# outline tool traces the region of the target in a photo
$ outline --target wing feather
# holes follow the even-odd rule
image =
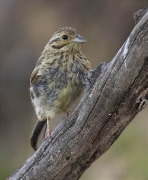
[[[30,84],[34,84],[40,75],[38,75],[39,68],[35,68],[32,73],[30,79]]]

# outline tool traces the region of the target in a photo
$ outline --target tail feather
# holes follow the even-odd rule
[[[44,121],[37,121],[36,125],[35,126],[30,139],[30,143],[32,147],[36,152],[37,148],[37,142],[40,134],[43,128],[46,123],[46,120],[42,120]]]

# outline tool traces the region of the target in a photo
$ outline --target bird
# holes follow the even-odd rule
[[[30,78],[30,94],[32,105],[33,105],[38,119],[34,128],[31,135],[30,142],[31,146],[36,152],[37,148],[37,142],[40,134],[44,126],[46,125],[47,131],[47,137],[51,136],[49,121],[56,115],[61,113],[65,113],[69,114],[71,106],[79,100],[84,91],[85,87],[83,80],[87,75],[91,68],[90,63],[83,54],[81,49],[82,43],[87,42],[79,33],[75,28],[69,27],[64,27],[57,30],[53,35],[45,47],[41,55],[38,60]]]

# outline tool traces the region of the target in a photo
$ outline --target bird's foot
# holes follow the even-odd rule
[[[68,117],[71,112],[71,110],[70,110],[66,112],[67,116]]]
[[[51,136],[51,132],[49,131],[45,134],[47,135],[43,138],[43,142],[44,141],[49,137]]]

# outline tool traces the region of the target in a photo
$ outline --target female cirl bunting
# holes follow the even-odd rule
[[[49,123],[50,119],[54,117],[57,114],[64,112],[68,112],[72,104],[77,101],[83,92],[84,88],[82,81],[87,74],[90,69],[90,64],[83,54],[81,50],[81,44],[85,42],[85,39],[80,35],[76,29],[69,27],[64,27],[58,30],[51,38],[47,44],[38,61],[31,75],[30,82],[30,92],[31,100],[38,118],[38,120],[32,133],[30,141],[34,150],[38,149],[36,147],[37,141],[42,129],[47,121],[47,136],[51,135],[50,134]]]

